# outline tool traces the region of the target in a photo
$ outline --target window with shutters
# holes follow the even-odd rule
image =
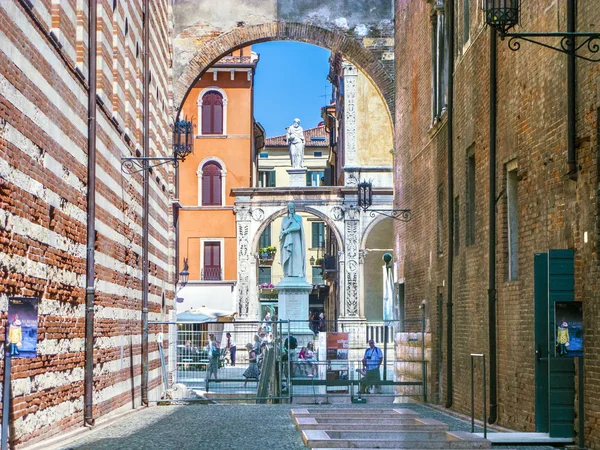
[[[267,226],[261,235],[259,239],[259,247],[262,248],[271,246],[271,224],[268,224]]]
[[[325,240],[324,235],[324,222],[312,222],[312,248],[323,248]]]
[[[222,280],[221,257],[221,242],[204,242],[204,253],[202,273],[202,280]]]
[[[259,266],[258,275],[258,283],[259,285],[264,284],[268,284],[272,283],[272,276],[271,267],[269,266]]]
[[[258,179],[259,185],[258,187],[276,187],[276,170],[259,170],[259,175]]]
[[[227,132],[227,97],[225,91],[217,87],[211,87],[203,90],[198,99],[198,129],[201,135],[225,135]]]
[[[222,206],[222,169],[220,165],[215,162],[209,162],[202,167],[202,206]]]

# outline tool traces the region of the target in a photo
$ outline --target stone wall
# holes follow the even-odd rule
[[[176,105],[181,105],[187,92],[197,77],[220,57],[245,45],[267,41],[290,40],[314,44],[342,54],[365,73],[378,88],[390,111],[393,111],[393,66],[394,62],[393,43],[393,29],[394,9],[392,0],[378,0],[367,3],[360,0],[332,0],[321,2],[310,0],[224,0],[217,9],[213,0],[175,0],[173,9],[174,21],[174,96]]]
[[[38,357],[13,360],[12,375],[11,439],[15,445],[39,440],[83,424],[87,202],[88,2],[34,0],[30,9],[25,2],[12,1],[0,2],[0,247],[2,325],[0,339],[4,337],[8,296],[40,296]],[[121,174],[121,157],[140,153],[143,141],[142,78],[142,1],[98,2],[98,80],[95,281],[96,291],[93,394],[95,419],[140,404],[142,260],[142,176]],[[170,307],[171,287],[172,231],[169,198],[173,171],[166,165],[150,174],[149,320],[164,320]],[[169,1],[150,1],[151,24],[150,153],[157,156],[169,153],[170,141],[171,98]],[[160,395],[161,383],[156,329],[150,327],[149,384],[150,398]]]
[[[533,254],[556,248],[575,248],[575,300],[584,302],[585,320],[586,445],[594,448],[600,445],[598,346],[594,337],[599,331],[600,313],[597,301],[599,254],[598,148],[600,64],[577,61],[577,143],[579,174],[577,182],[567,176],[567,134],[566,55],[522,41],[519,52],[510,51],[506,42],[498,41],[497,238],[498,424],[519,430],[535,431],[533,315]],[[447,397],[446,348],[448,229],[447,131],[447,113],[434,122],[431,111],[431,26],[432,2],[396,2],[396,55],[404,55],[396,60],[396,198],[409,204],[414,214],[410,225],[397,225],[397,251],[406,257],[401,265],[406,281],[407,316],[417,317],[417,306],[425,299],[431,325],[433,350],[432,377],[442,381],[432,387],[445,401]],[[462,381],[470,377],[470,353],[488,353],[488,282],[489,108],[489,32],[476,2],[471,2],[469,39],[464,35],[462,9],[456,4],[456,27],[453,180],[459,215],[453,277],[453,375],[452,408],[467,414],[470,409],[470,387]],[[509,282],[506,179],[506,164],[514,159],[518,166],[518,278]],[[523,10],[520,31],[556,31],[565,29],[566,4],[531,0]],[[466,163],[468,152],[475,154],[475,241],[466,246]],[[599,11],[592,0],[578,2],[578,31],[598,31]],[[440,245],[438,249],[438,217],[441,221]],[[438,214],[438,197],[441,193],[442,214]],[[476,405],[482,404],[480,392],[476,393]]]
[[[428,401],[431,401],[431,392],[432,382],[429,369],[431,365],[432,357],[431,334],[428,333],[412,332],[395,333],[394,339],[396,352],[394,365],[395,381],[402,382],[423,382],[423,348],[424,352],[426,387],[428,394]],[[400,396],[400,402],[408,402],[416,400],[423,401],[423,390],[422,386],[408,386],[396,386],[396,393]],[[423,337],[425,341],[423,346]]]

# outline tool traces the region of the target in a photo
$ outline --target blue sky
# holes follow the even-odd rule
[[[287,41],[279,41],[253,45],[252,49],[261,55],[255,74],[254,117],[265,129],[267,138],[285,133],[285,128],[291,125],[295,117],[299,118],[304,129],[315,127],[321,122],[320,109],[329,102],[331,95],[331,84],[326,80],[329,70],[330,51],[313,45]]]

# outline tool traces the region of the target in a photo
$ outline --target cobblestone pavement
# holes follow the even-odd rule
[[[189,405],[152,407],[127,416],[120,421],[88,434],[84,437],[60,448],[64,450],[81,449],[114,449],[149,450],[157,449],[196,450],[296,450],[305,449],[301,439],[300,432],[295,429],[289,414],[291,408],[315,407],[311,405],[213,405]],[[413,409],[423,417],[433,418],[448,423],[451,430],[470,431],[470,424],[423,405],[415,404],[402,404],[393,406]],[[517,450],[552,450],[547,446],[519,446]],[[382,405],[351,405],[356,408],[382,407]],[[493,446],[494,449],[516,448],[513,446]],[[351,407],[348,405],[333,405],[322,408]]]

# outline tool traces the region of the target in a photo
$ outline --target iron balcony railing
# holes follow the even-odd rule
[[[220,268],[211,267],[207,268],[206,267],[201,270],[201,280],[206,281],[218,281],[222,280],[222,269]]]

